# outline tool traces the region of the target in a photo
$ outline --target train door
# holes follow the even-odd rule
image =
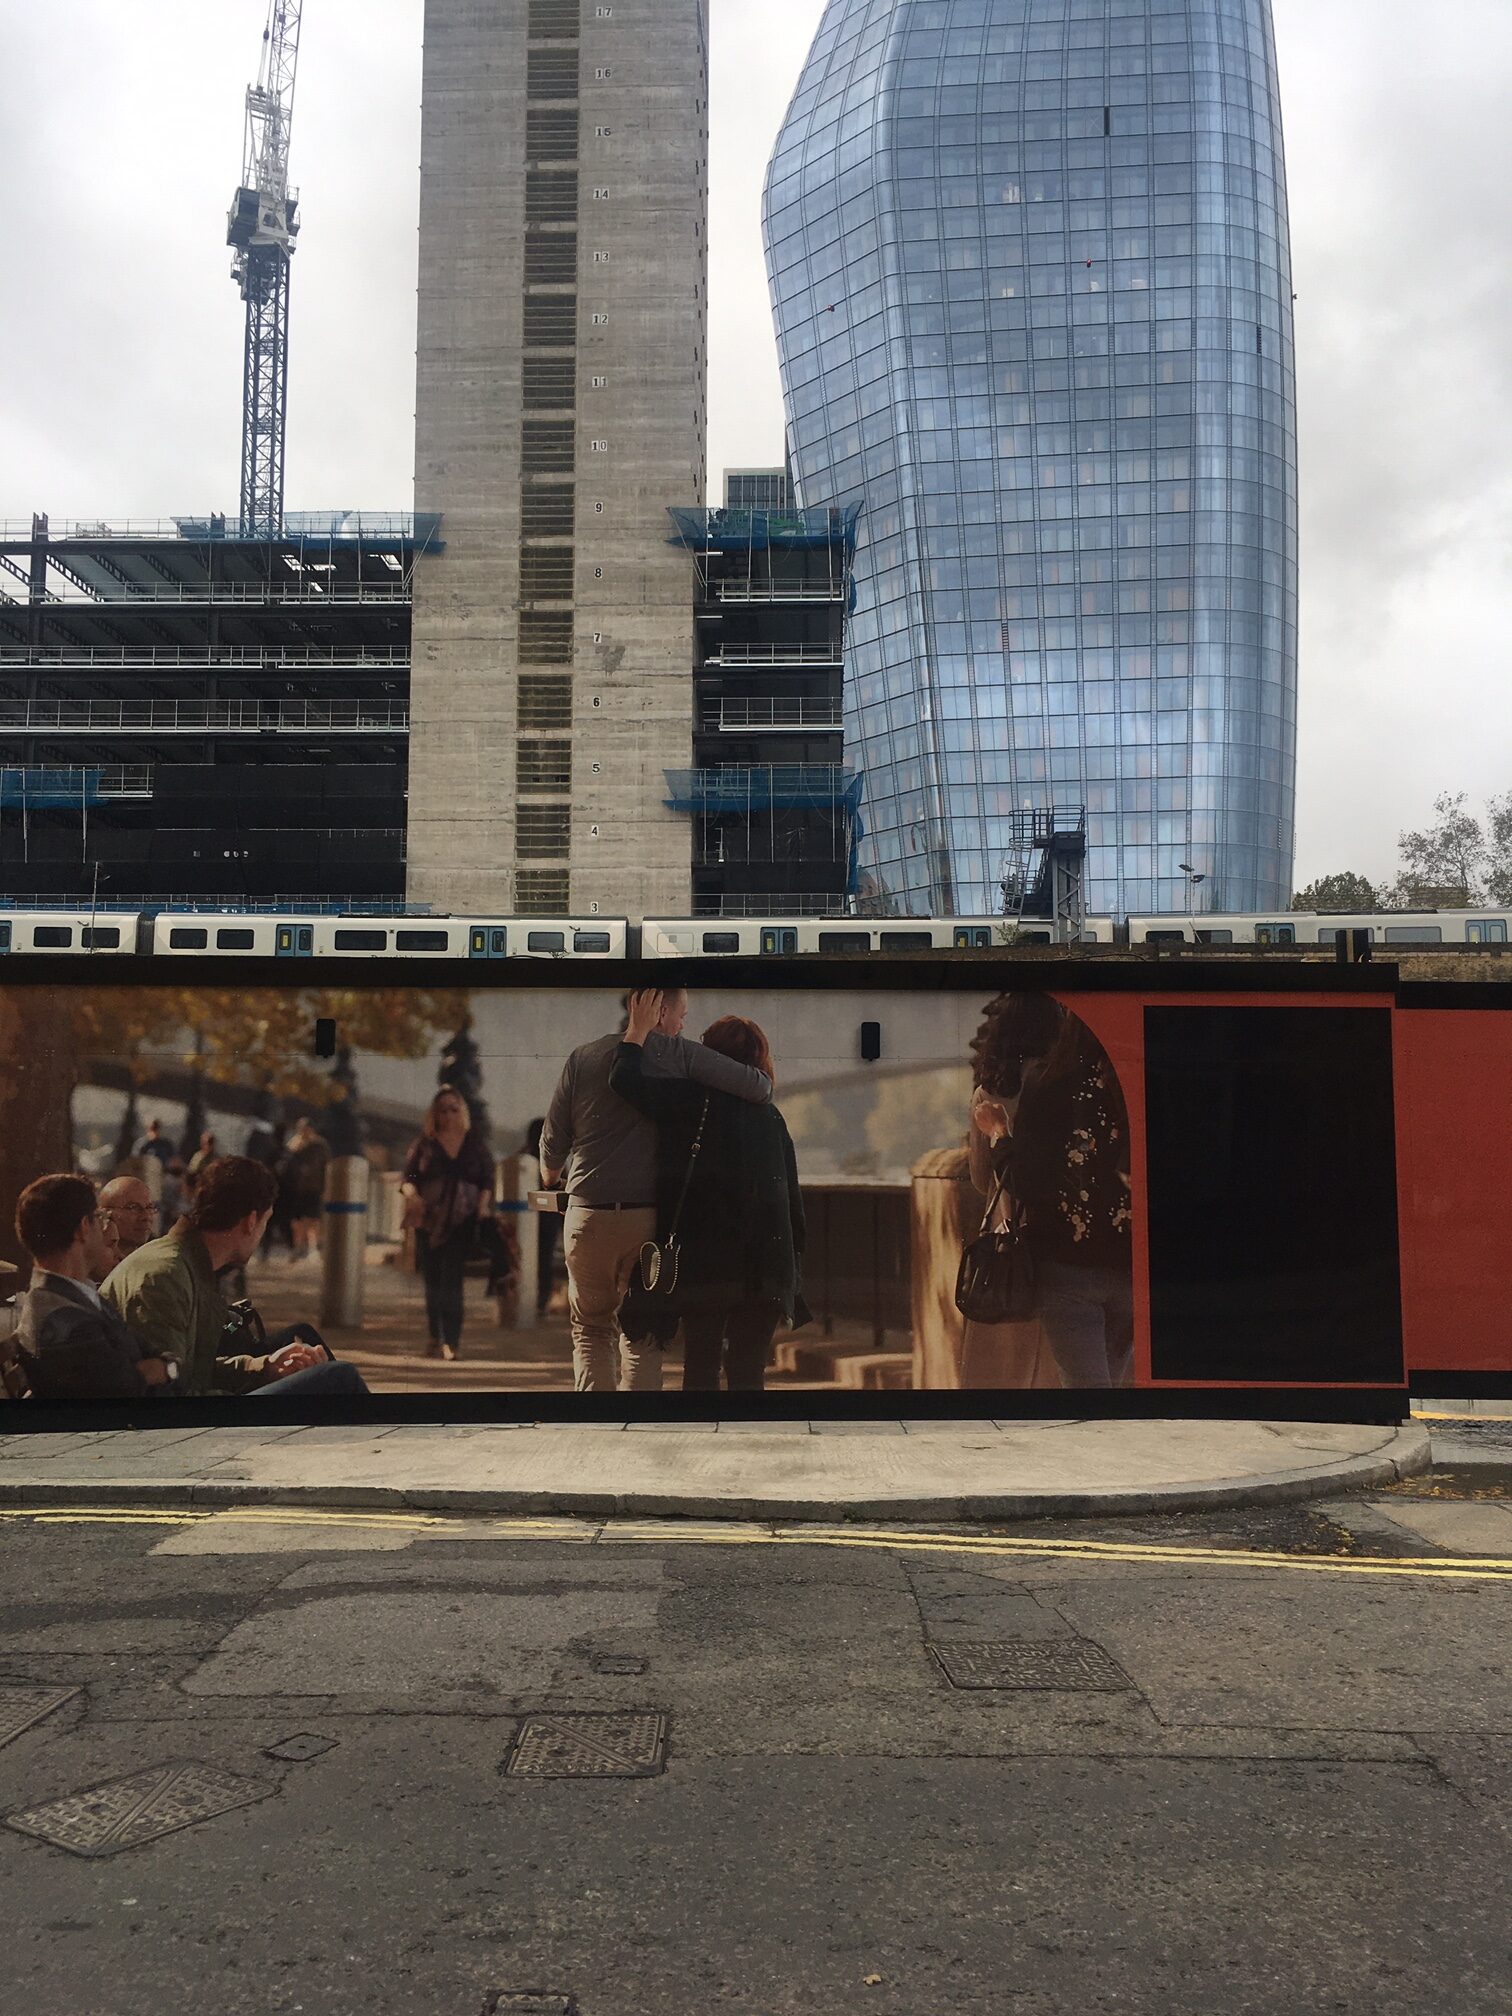
[[[469,959],[490,959],[506,957],[508,944],[507,929],[501,926],[481,925],[471,927],[469,934]]]
[[[1292,923],[1265,922],[1255,925],[1255,944],[1262,946],[1294,946],[1296,942],[1296,929]]]
[[[798,934],[795,927],[769,927],[762,930],[761,939],[761,951],[765,955],[795,954],[798,949]]]
[[[311,957],[314,952],[314,929],[312,925],[302,924],[280,924],[277,928],[275,946],[275,957]]]
[[[1508,942],[1508,925],[1506,919],[1497,918],[1493,919],[1471,919],[1466,922],[1466,942],[1477,944],[1504,944]]]

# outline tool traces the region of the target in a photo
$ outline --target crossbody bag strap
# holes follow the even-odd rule
[[[711,1100],[706,1095],[691,1150],[688,1166],[667,1235],[668,1243],[674,1238],[677,1230],[690,1188],[697,1160],[700,1152]]]

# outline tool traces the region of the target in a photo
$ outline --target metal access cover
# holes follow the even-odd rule
[[[484,2016],[579,2016],[578,2007],[575,1997],[565,1994],[524,1991],[500,1991],[488,1997],[484,2007]]]
[[[607,1676],[634,1677],[642,1676],[647,1672],[648,1663],[645,1658],[633,1655],[601,1654],[592,1659],[593,1669],[596,1674]]]
[[[0,1683],[0,1748],[10,1742],[80,1693],[81,1689],[74,1687],[61,1688],[7,1683]]]
[[[263,1753],[267,1757],[281,1761],[296,1762],[310,1761],[337,1746],[337,1739],[331,1739],[308,1733],[299,1733],[265,1749]]]
[[[1072,1691],[1116,1691],[1132,1689],[1133,1682],[1101,1647],[1077,1638],[1052,1638],[1040,1640],[1014,1640],[983,1643],[933,1644],[931,1650],[951,1684],[958,1689],[1002,1689]]]
[[[5,1817],[5,1826],[81,1856],[105,1857],[263,1799],[278,1788],[273,1783],[244,1777],[198,1762],[159,1765]]]
[[[655,1713],[575,1713],[529,1717],[523,1722],[506,1766],[506,1774],[546,1778],[646,1777],[660,1774],[665,1764],[666,1717]]]

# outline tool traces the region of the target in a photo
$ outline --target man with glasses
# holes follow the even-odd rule
[[[122,1175],[106,1183],[100,1193],[100,1207],[114,1232],[117,1259],[127,1256],[158,1235],[158,1210],[147,1185],[141,1178]]]

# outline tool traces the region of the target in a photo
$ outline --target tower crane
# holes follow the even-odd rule
[[[258,81],[248,89],[243,174],[230,211],[227,242],[234,250],[232,273],[245,304],[245,333],[240,515],[243,537],[278,537],[283,527],[290,268],[299,226],[297,193],[289,188],[289,157],[303,0],[270,0]]]

